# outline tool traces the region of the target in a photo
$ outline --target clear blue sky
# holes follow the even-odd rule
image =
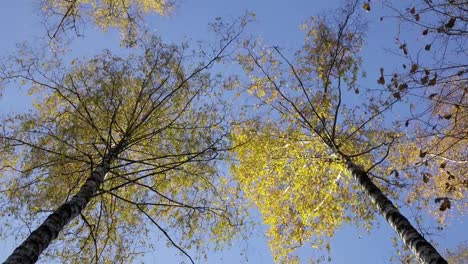
[[[166,41],[197,40],[206,40],[208,33],[208,23],[213,21],[215,17],[238,17],[247,10],[255,13],[258,20],[249,27],[248,33],[260,37],[275,45],[292,50],[300,47],[304,36],[298,26],[309,17],[337,7],[340,1],[319,1],[301,0],[291,1],[269,0],[243,0],[231,1],[209,0],[184,0],[171,17],[162,17],[152,16],[147,20],[150,27]],[[380,215],[379,218],[380,228],[375,228],[370,235],[353,227],[345,227],[338,232],[332,243],[332,263],[389,263],[388,258],[394,251],[390,238],[394,233]],[[37,11],[37,1],[16,0],[3,2],[0,11],[0,55],[4,56],[14,49],[16,43],[27,40],[32,41],[45,32]],[[398,59],[383,51],[383,48],[394,48],[394,27],[389,23],[379,23],[373,12],[368,14],[370,21],[366,47],[363,49],[364,67],[368,73],[369,86],[375,85],[379,68],[384,61],[387,66],[397,65]],[[259,228],[256,232],[257,235],[249,240],[235,243],[232,249],[215,253],[209,258],[207,263],[246,263],[246,258],[239,253],[247,245],[246,255],[249,263],[273,263],[267,244]],[[73,54],[78,57],[92,55],[105,48],[118,49],[119,41],[118,35],[114,31],[104,34],[89,26],[85,31],[85,38],[76,40],[73,45]],[[452,248],[468,238],[468,224],[455,222],[439,237],[434,238],[441,244],[437,247],[443,254],[446,248]],[[157,242],[155,238],[155,242],[161,245],[157,251],[147,255],[142,261],[146,263],[180,263],[187,260],[178,254],[176,249],[164,247],[166,241]],[[6,91],[0,102],[0,112],[25,109],[30,101],[21,91],[11,89]],[[0,241],[0,261],[4,260],[12,251],[16,243],[12,240]],[[301,256],[309,256],[311,248],[301,250]],[[458,218],[468,220],[467,216]]]

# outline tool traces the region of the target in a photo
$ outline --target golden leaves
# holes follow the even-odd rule
[[[132,41],[136,38],[136,34],[138,30],[138,24],[144,15],[151,12],[157,13],[161,15],[165,15],[171,12],[173,8],[173,2],[169,0],[104,0],[100,1],[96,0],[76,0],[70,1],[50,0],[42,1],[42,10],[47,14],[62,14],[61,23],[57,26],[60,28],[54,29],[55,33],[70,28],[77,28],[76,22],[84,17],[92,20],[101,29],[106,30],[111,27],[115,27],[120,30],[124,38]],[[69,23],[72,25],[67,25],[63,23]]]
[[[98,195],[91,200],[83,212],[81,220],[72,222],[68,230],[75,235],[57,238],[67,243],[67,253],[52,251],[51,255],[67,258],[71,255],[91,260],[95,252],[107,260],[116,260],[116,250],[131,257],[133,248],[127,246],[145,238],[149,227],[144,214],[137,209],[145,210],[178,234],[185,245],[194,246],[200,243],[197,232],[210,236],[217,245],[233,237],[234,231],[238,229],[238,217],[232,218],[237,208],[226,204],[236,193],[227,194],[223,184],[217,185],[217,169],[212,161],[217,154],[217,139],[221,130],[214,107],[197,104],[197,96],[206,97],[208,74],[196,74],[180,88],[185,68],[177,46],[162,44],[155,38],[144,54],[119,57],[107,52],[85,61],[75,60],[71,67],[33,72],[30,78],[47,76],[47,83],[43,82],[29,91],[41,99],[35,104],[36,109],[15,119],[15,125],[10,128],[14,137],[25,144],[16,144],[5,162],[0,157],[0,164],[17,165],[13,181],[9,181],[2,187],[12,190],[9,202],[13,205],[11,209],[19,214],[26,212],[34,216],[41,210],[53,210],[74,194],[103,158],[111,147],[125,145],[125,149],[114,160]],[[94,236],[96,251],[88,239],[91,232]],[[14,190],[21,187],[21,193]],[[130,238],[132,243],[126,243]]]
[[[346,215],[347,210],[358,204],[356,195],[351,192],[345,166],[336,161],[332,155],[327,154],[326,147],[318,138],[303,134],[295,129],[282,128],[278,125],[266,124],[254,129],[247,126],[234,129],[233,137],[237,160],[231,167],[231,171],[248,199],[252,201],[261,213],[265,224],[269,225],[268,236],[272,252],[277,262],[288,262],[295,258],[295,249],[307,242],[318,248],[327,248],[326,237],[331,237],[344,220],[349,219]]]
[[[370,2],[367,2],[363,4],[363,9],[367,11],[368,12],[372,11],[371,10]]]
[[[320,18],[314,18],[302,26],[307,34],[305,44],[303,48],[299,53],[299,60],[302,66],[301,72],[306,73],[313,73],[318,80],[321,80],[325,93],[332,82],[331,76],[343,78],[350,88],[354,88],[361,62],[359,55],[360,50],[362,46],[363,40],[361,32],[347,28],[334,28],[331,22],[326,19]]]

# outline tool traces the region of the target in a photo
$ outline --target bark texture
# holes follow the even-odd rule
[[[447,262],[437,251],[411,224],[407,218],[403,216],[393,204],[370,179],[367,173],[363,169],[352,162],[349,158],[345,158],[347,163],[347,167],[367,195],[377,207],[379,211],[385,218],[390,225],[397,233],[403,241],[406,246],[415,254],[420,263],[435,264],[443,264]]]
[[[5,264],[24,264],[35,263],[38,259],[40,255],[58,235],[68,223],[80,213],[86,206],[104,180],[106,175],[109,171],[111,163],[115,158],[115,152],[111,151],[94,170],[75,196],[73,196],[71,200],[63,204],[50,215],[46,219],[37,229],[33,231],[25,241],[21,245],[17,247],[4,263]]]

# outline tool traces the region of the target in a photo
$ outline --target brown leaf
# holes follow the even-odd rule
[[[427,44],[426,46],[425,44],[425,50],[428,51],[431,49],[431,44]]]
[[[451,119],[452,115],[453,114],[450,113],[446,114],[442,116],[443,118],[448,120]]]
[[[384,85],[385,84],[385,80],[383,76],[381,76],[377,81],[378,84]]]
[[[419,157],[422,158],[424,158],[426,155],[428,153],[421,150],[420,151]]]
[[[417,64],[413,64],[411,67],[410,73],[414,73],[418,70],[419,66]]]
[[[423,181],[424,183],[428,183],[429,181],[429,179],[432,175],[428,173],[423,173]]]
[[[435,74],[433,78],[429,81],[428,85],[431,86],[432,86],[436,85],[437,81],[437,74]]]
[[[433,98],[438,95],[438,93],[434,93],[430,95],[429,96],[428,98],[430,99],[434,99]]]
[[[426,29],[422,32],[422,35],[427,35],[429,31],[430,30]]]
[[[410,11],[411,14],[415,14],[416,11],[414,6]]]
[[[421,15],[417,14],[414,16],[416,21],[420,21],[420,16]]]
[[[449,209],[451,208],[451,204],[449,199],[445,197],[444,199],[443,197],[443,201],[441,205],[440,206],[439,210],[442,211],[446,211],[444,210]]]
[[[450,184],[451,183],[446,182],[445,185],[447,192],[451,193],[455,191],[456,190],[455,186]]]
[[[450,29],[454,27],[456,19],[457,18],[453,17],[446,23],[448,24],[445,24],[445,27]]]
[[[440,164],[440,168],[446,168],[447,163],[445,162],[444,162]]]
[[[396,99],[400,100],[401,98],[401,96],[399,92],[394,92],[393,95]]]
[[[454,175],[449,172],[451,171],[446,171],[448,175],[449,175],[448,180],[454,180],[455,178],[455,176]]]
[[[399,48],[400,50],[401,48],[406,56],[408,54],[407,45],[406,43],[402,44],[401,44]]]
[[[378,84],[384,85],[385,83],[384,74],[383,76],[384,72],[384,69],[382,68],[380,68],[380,77],[377,81]]]
[[[402,83],[404,84],[400,84],[398,88],[400,91],[406,90],[408,88],[408,84],[406,83]]]
[[[428,76],[427,75],[424,77],[420,79],[422,80],[420,80],[423,85],[425,85],[428,81]]]

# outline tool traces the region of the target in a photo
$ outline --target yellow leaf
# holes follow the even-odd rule
[[[363,8],[368,12],[370,12],[371,9],[370,4],[368,1],[367,3],[365,3],[363,4]]]

